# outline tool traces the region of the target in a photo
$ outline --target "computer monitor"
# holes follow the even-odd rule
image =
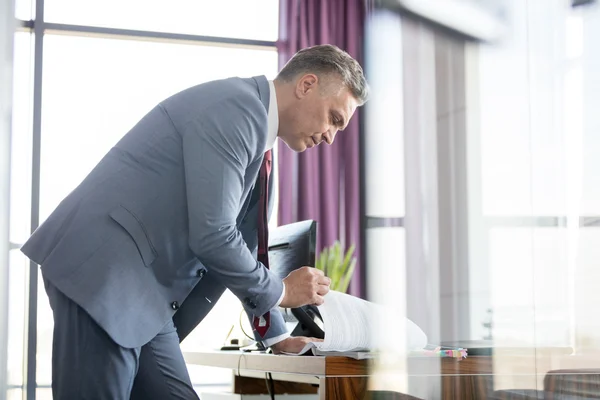
[[[316,250],[317,222],[312,220],[306,220],[277,227],[269,232],[269,263],[271,271],[282,279],[286,277],[291,272],[304,266],[315,267],[316,263]],[[285,320],[289,322],[298,322],[291,336],[309,336],[324,339],[323,322],[317,308],[313,306],[304,306],[299,308],[282,309]]]
[[[282,279],[294,270],[306,266],[315,267],[316,257],[316,248],[317,222],[312,220],[307,220],[280,226],[269,231],[269,263],[271,271]]]

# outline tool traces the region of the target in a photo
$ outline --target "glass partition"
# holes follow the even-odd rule
[[[371,388],[390,389],[425,399],[452,398],[558,398],[558,393],[594,399],[600,392],[600,322],[593,316],[600,303],[597,293],[600,187],[597,182],[600,117],[600,47],[595,43],[600,34],[600,3],[578,8],[563,0],[506,1],[497,9],[503,17],[505,32],[497,41],[483,43],[436,26],[412,14],[380,8],[375,11],[367,29],[367,75],[373,87],[371,103],[367,103],[365,151],[367,269],[369,273],[369,298],[396,308],[396,319],[408,318],[427,332],[429,345],[426,349],[406,349],[406,333],[378,328],[377,334],[395,338],[391,345],[387,342],[375,364]],[[439,350],[467,348],[467,358],[440,357]]]

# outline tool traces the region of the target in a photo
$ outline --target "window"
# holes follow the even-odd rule
[[[124,40],[47,35],[45,41],[41,173],[40,219],[45,219],[65,196],[83,179],[109,149],[147,112],[161,100],[185,88],[207,81],[230,76],[249,76],[265,74],[271,79],[276,75],[277,53],[272,50],[239,49],[210,46],[140,42]],[[231,325],[237,323],[240,306],[236,298],[229,294],[223,297],[215,311],[193,336],[200,340],[187,340],[184,349],[191,350],[201,347],[221,347]],[[38,333],[38,383],[51,384],[51,336],[52,318],[45,294],[42,290],[39,294]],[[202,374],[198,374],[195,383],[214,383],[219,375],[223,383],[223,376],[204,370]]]
[[[29,237],[31,216],[39,212],[39,223],[43,222],[65,196],[74,189],[104,155],[139,119],[159,102],[185,88],[208,81],[233,76],[245,77],[263,75],[272,80],[277,72],[278,0],[254,1],[231,0],[222,2],[185,0],[176,2],[136,0],[82,3],[70,0],[46,0],[44,4],[45,20],[35,20],[35,26],[43,28],[44,38],[42,46],[34,49],[32,32],[17,32],[15,42],[13,143],[11,201],[11,240],[17,247]],[[52,331],[52,316],[40,275],[37,288],[30,287],[29,261],[16,249],[11,251],[9,383],[13,386],[10,396],[17,398],[25,388],[39,399],[50,399]],[[191,351],[204,347],[216,348],[222,345],[233,324],[237,326],[242,308],[237,299],[227,291],[203,324],[182,345],[183,350]],[[196,368],[189,371],[194,384],[214,389],[230,383],[231,377],[228,371]],[[37,355],[27,358],[27,309],[37,315],[37,324],[28,328],[37,330]],[[22,20],[34,19],[33,2],[17,0],[15,15]],[[34,68],[43,64],[40,87],[33,87]],[[39,209],[32,210],[31,195],[39,187]],[[37,290],[37,304],[28,304],[29,290]],[[24,387],[27,374],[33,367],[37,378]],[[40,115],[38,136],[32,129],[34,115]],[[39,162],[40,182],[31,179],[37,162]],[[32,159],[32,148],[41,147],[39,159]],[[40,104],[41,109],[33,110],[33,104]],[[31,101],[41,94],[39,103]]]

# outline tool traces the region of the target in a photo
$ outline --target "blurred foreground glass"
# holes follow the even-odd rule
[[[406,214],[404,117],[403,60],[402,29],[399,17],[390,12],[376,11],[366,26],[366,56],[365,69],[371,89],[371,97],[366,106],[365,131],[368,138],[364,141],[365,173],[364,183],[366,216],[368,221],[365,234],[368,274],[367,296],[369,300],[387,307],[390,316],[370,329],[380,345],[378,356],[371,372],[370,387],[376,390],[387,390],[408,393],[406,357],[406,325],[397,321],[404,321],[407,316],[407,298],[405,289],[407,285],[406,256],[406,235],[403,222]]]
[[[410,18],[379,10],[367,30],[367,74],[372,87],[372,99],[367,105],[365,152],[368,296],[397,308],[397,318],[409,317],[425,331],[432,346],[449,343],[466,347],[487,346],[488,357],[471,354],[465,361],[417,357],[401,348],[404,332],[378,328],[376,333],[391,336],[395,342],[378,358],[370,387],[391,389],[423,398],[440,398],[452,388],[476,388],[478,398],[549,392],[573,391],[583,398],[594,398],[600,388],[600,324],[594,313],[600,307],[598,260],[600,253],[600,188],[597,177],[600,166],[600,46],[600,4],[574,10],[563,0],[530,0],[526,2],[506,2],[507,32],[500,42],[480,45]]]
[[[115,0],[93,1],[65,0],[45,0],[45,19],[49,22],[127,29],[165,32],[223,37],[276,41],[278,36],[279,0],[179,0],[175,1],[161,0]]]

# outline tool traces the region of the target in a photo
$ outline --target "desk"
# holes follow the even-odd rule
[[[277,383],[276,392],[301,393],[319,393],[320,400],[345,399],[363,399],[367,388],[369,362],[365,360],[358,360],[342,357],[291,356],[256,353],[248,353],[236,351],[209,351],[205,352],[183,353],[188,364],[227,368],[234,371],[234,393],[256,394],[265,392],[264,376],[270,372]]]
[[[463,360],[447,358],[411,357],[407,358],[407,367],[412,385],[423,388],[431,387],[435,396],[430,398],[441,398],[447,400],[479,400],[493,398],[512,399],[524,396],[513,397],[506,393],[502,395],[497,390],[521,390],[538,391],[544,389],[544,380],[549,371],[570,369],[569,374],[586,372],[582,368],[594,369],[587,372],[596,376],[596,381],[600,382],[600,354],[572,355],[566,354],[564,349],[538,349],[534,351],[521,350],[518,354],[497,350],[495,356],[470,356]],[[270,372],[276,382],[275,393],[318,393],[320,400],[361,400],[370,399],[372,395],[366,388],[380,388],[376,374],[369,383],[369,371],[373,360],[358,360],[342,357],[289,356],[254,353],[215,351],[183,353],[187,364],[227,368],[234,371],[234,392],[240,394],[266,394],[265,373]],[[397,395],[394,400],[415,398],[405,395]],[[599,384],[594,381],[587,384],[593,384],[596,394]],[[402,374],[390,374],[395,378]]]
[[[222,351],[184,352],[185,361],[189,364],[227,368],[234,371],[234,393],[261,394],[266,392],[265,373],[272,372],[273,379],[277,381],[276,393],[319,393],[319,400],[345,400],[352,399],[361,400],[371,398],[367,388],[371,360],[356,360],[344,357],[334,357],[292,356]],[[440,372],[444,375],[441,379],[443,398],[470,399],[485,399],[491,389],[492,357],[469,357],[461,361],[449,358],[411,357],[409,361],[410,372],[427,379]],[[409,399],[414,397],[398,395],[398,399],[404,398]]]
[[[571,395],[576,388],[578,393],[600,393],[600,353],[570,355],[570,349],[560,348],[539,348],[535,349],[521,349],[517,352],[496,349],[494,356],[470,356],[463,360],[428,357],[408,357],[406,366],[411,387],[429,388],[429,394],[424,398],[441,398],[445,400],[525,399],[521,394],[511,395],[510,392],[521,391],[538,392],[546,390],[547,399],[556,399],[561,397],[552,397],[552,392],[560,393],[567,389]],[[240,394],[266,394],[265,373],[270,372],[276,382],[275,393],[318,393],[320,400],[359,400],[372,399],[372,393],[366,390],[385,388],[385,384],[380,386],[378,373],[370,377],[370,369],[374,364],[373,360],[358,360],[342,357],[285,356],[256,353],[213,351],[183,353],[187,363],[205,366],[228,368],[234,371],[234,392]],[[564,384],[558,380],[578,373],[577,382]],[[410,396],[398,394],[393,400],[416,399]],[[390,373],[391,378],[397,380],[403,373]],[[584,384],[580,374],[588,374]],[[563,387],[554,387],[560,383]]]

